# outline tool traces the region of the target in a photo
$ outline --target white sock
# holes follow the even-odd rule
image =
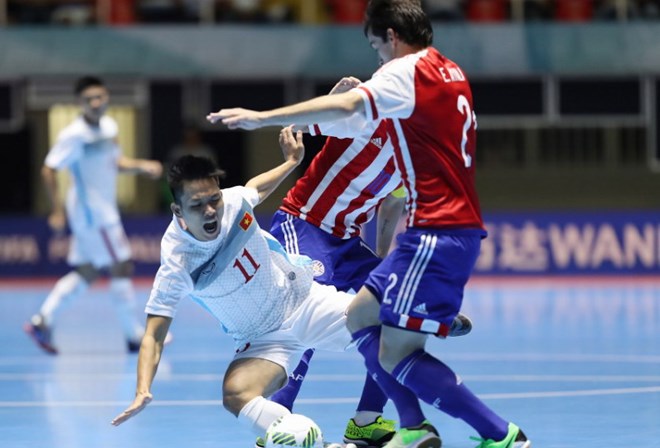
[[[364,426],[372,423],[376,421],[376,419],[382,414],[377,412],[371,411],[357,411],[353,419],[358,426]]]
[[[52,325],[58,313],[64,308],[84,293],[90,287],[87,282],[77,271],[73,271],[59,279],[45,300],[41,307],[40,312],[44,319],[44,323],[49,326]]]
[[[115,304],[124,336],[127,340],[140,341],[144,333],[144,328],[138,320],[136,314],[136,310],[135,295],[132,281],[128,278],[112,278],[110,281],[110,289],[112,298]]]
[[[284,415],[290,414],[290,411],[285,407],[275,402],[268,400],[261,396],[258,396],[253,399],[242,408],[238,416],[238,421],[249,428],[259,437],[264,437],[270,424],[278,418]]]

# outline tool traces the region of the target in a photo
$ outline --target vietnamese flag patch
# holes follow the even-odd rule
[[[241,228],[245,231],[248,229],[253,221],[253,217],[247,212],[245,212],[245,213],[239,224]]]

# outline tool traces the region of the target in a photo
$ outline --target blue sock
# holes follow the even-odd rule
[[[374,326],[368,327],[353,333],[353,340],[357,342],[358,351],[363,355],[368,372],[380,387],[387,397],[392,400],[397,410],[400,422],[400,427],[404,428],[418,426],[426,419],[421,409],[419,401],[413,392],[409,389],[396,382],[392,376],[382,368],[378,360],[379,343],[380,335],[380,326]]]
[[[489,408],[465,386],[457,375],[446,365],[423,350],[418,350],[405,358],[396,366],[392,373],[398,382],[413,390],[419,398],[453,417],[462,419],[471,426],[485,439],[502,440],[508,434],[508,423],[496,414]]]
[[[388,399],[387,397],[378,384],[370,375],[366,375],[365,381],[359,403],[356,411],[369,411],[382,413],[385,405]]]
[[[286,385],[271,396],[270,400],[280,404],[292,412],[293,405],[302,385],[305,376],[308,370],[309,364],[314,352],[314,349],[309,349],[304,352],[299,363],[290,376]]]

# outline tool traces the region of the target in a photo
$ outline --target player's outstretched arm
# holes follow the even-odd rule
[[[272,169],[256,176],[248,181],[245,186],[255,188],[259,194],[260,203],[270,195],[281,183],[302,161],[304,157],[304,145],[302,139],[302,131],[297,131],[294,136],[292,125],[281,129],[279,136],[279,144],[283,154],[284,162]]]
[[[207,115],[207,120],[214,124],[220,121],[231,129],[241,129],[250,130],[270,126],[286,126],[291,124],[304,125],[338,120],[348,117],[357,112],[364,113],[365,107],[361,95],[354,91],[317,97],[307,101],[284,107],[262,112],[240,108],[224,109]]]
[[[143,159],[135,159],[123,156],[118,159],[118,167],[121,172],[144,175],[152,179],[158,179],[162,175],[163,167],[160,161]]]
[[[329,93],[329,95],[337,94],[346,92],[360,84],[361,82],[358,78],[352,77],[344,77],[340,80],[336,84]],[[296,132],[300,130],[305,133],[309,132],[309,125],[301,125],[295,124],[292,131]]]
[[[136,395],[131,405],[118,415],[111,422],[112,425],[117,426],[141,412],[153,399],[150,389],[159,364],[165,340],[172,318],[163,316],[149,315],[147,318],[147,322],[138,357]]]

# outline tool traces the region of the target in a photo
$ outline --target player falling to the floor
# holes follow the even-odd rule
[[[132,404],[111,422],[117,426],[142,411],[152,400],[151,386],[160,360],[165,336],[181,299],[189,296],[219,320],[221,328],[234,339],[236,351],[223,379],[223,405],[259,437],[264,437],[267,428],[277,418],[290,412],[286,407],[265,399],[284,385],[292,362],[296,362],[307,347],[343,352],[352,340],[345,326],[345,311],[354,296],[314,282],[311,260],[306,257],[288,254],[274,238],[260,228],[255,218],[253,207],[262,202],[303,159],[302,133],[294,135],[290,126],[280,132],[280,143],[285,159],[284,163],[248,181],[246,185],[220,189],[219,172],[211,160],[187,155],[179,160],[169,169],[168,180],[174,199],[172,206],[173,218],[162,240],[161,261],[146,309],[147,323],[138,358],[136,394]]]

